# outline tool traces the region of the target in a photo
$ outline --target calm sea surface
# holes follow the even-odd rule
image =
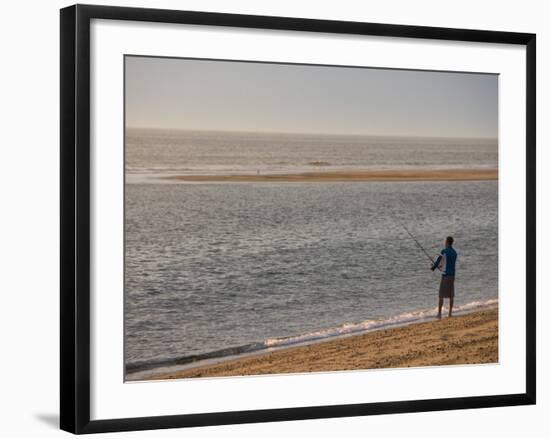
[[[177,361],[184,362],[195,356],[220,356],[355,332],[388,324],[415,321],[435,313],[439,275],[429,270],[430,262],[401,227],[402,221],[432,255],[436,256],[446,235],[454,235],[459,256],[456,280],[456,306],[463,311],[494,302],[498,296],[498,181],[462,182],[218,183],[165,183],[159,177],[171,174],[245,173],[370,168],[497,167],[497,141],[240,134],[218,133],[129,131],[126,143],[125,349],[127,372]]]

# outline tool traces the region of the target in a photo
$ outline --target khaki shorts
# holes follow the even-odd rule
[[[439,291],[439,298],[454,298],[454,281],[455,277],[453,276],[442,276]]]

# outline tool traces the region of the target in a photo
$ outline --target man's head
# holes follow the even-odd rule
[[[452,246],[452,245],[454,241],[454,240],[452,236],[448,236],[445,241],[445,245],[448,246]]]

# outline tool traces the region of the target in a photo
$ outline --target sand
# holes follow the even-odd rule
[[[234,376],[369,369],[384,368],[399,368],[421,366],[498,363],[498,311],[496,307],[459,316],[399,327],[297,347],[293,347],[217,364],[157,375],[149,379],[167,379],[197,377]]]
[[[164,177],[170,180],[196,182],[307,182],[384,181],[461,181],[494,180],[498,179],[498,171],[494,169],[444,169],[406,170],[360,170],[338,171],[321,171],[290,174],[286,173],[278,174],[264,174],[220,175],[179,175]]]

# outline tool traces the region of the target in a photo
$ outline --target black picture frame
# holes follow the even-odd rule
[[[535,258],[536,176],[535,172],[536,108],[536,34],[338,21],[297,18],[242,15],[202,12],[102,6],[75,5],[60,10],[60,160],[61,172],[60,195],[61,199],[60,242],[60,428],[75,434],[168,428],[356,416],[536,404],[536,335]],[[90,23],[92,19],[120,20],[282,30],[428,39],[522,45],[526,47],[526,207],[526,358],[525,393],[501,395],[292,408],[115,419],[90,420],[90,413],[90,112]]]

